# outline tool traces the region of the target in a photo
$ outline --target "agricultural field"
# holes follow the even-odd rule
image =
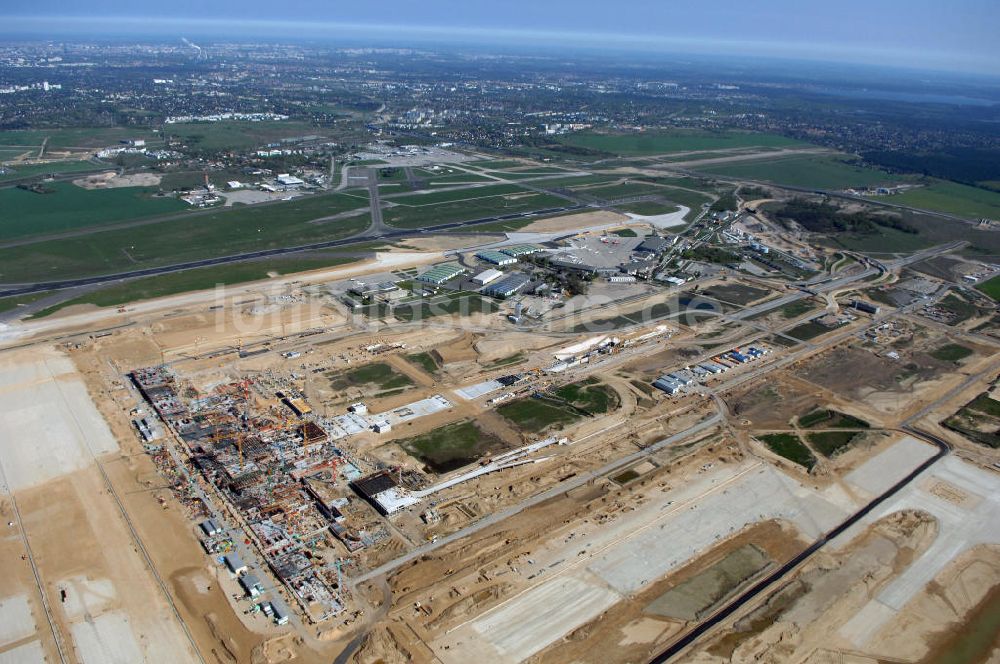
[[[564,145],[611,154],[623,156],[648,156],[683,151],[713,150],[752,147],[790,147],[804,145],[801,142],[776,135],[731,131],[712,132],[708,131],[678,129],[669,131],[621,134],[609,133],[583,133],[571,134],[560,138],[559,142]]]
[[[726,164],[708,164],[698,168],[699,172],[707,174],[768,181],[786,185],[822,189],[841,189],[855,187],[875,186],[903,182],[905,178],[880,170],[849,162],[841,158],[814,156],[792,156],[737,162]]]
[[[0,241],[85,227],[93,227],[187,210],[189,205],[173,197],[157,197],[155,188],[129,187],[101,190],[87,190],[66,182],[56,182],[43,185],[52,193],[36,193],[25,189],[13,188],[0,190]]]
[[[399,441],[399,446],[425,464],[432,472],[440,474],[452,471],[473,462],[479,458],[503,447],[502,440],[484,431],[473,420],[463,420],[434,429],[427,433]]]
[[[34,313],[30,318],[42,318],[74,305],[89,304],[101,307],[113,307],[138,301],[231,285],[267,279],[274,274],[283,275],[346,264],[358,260],[351,256],[330,254],[324,257],[305,255],[293,258],[259,260],[201,268],[143,278],[111,285],[62,302]],[[52,293],[43,293],[46,297]]]
[[[929,185],[912,189],[888,198],[889,202],[953,214],[971,219],[985,218],[1000,221],[1000,192],[944,181],[933,181]]]
[[[141,232],[127,228],[96,231],[85,236],[50,240],[0,249],[0,281],[23,282],[111,273],[258,250],[290,246],[349,237],[365,229],[370,222],[367,213],[327,223],[312,224],[308,221],[359,208],[359,198],[341,194],[302,198],[294,201],[192,213],[181,218],[143,226]]]

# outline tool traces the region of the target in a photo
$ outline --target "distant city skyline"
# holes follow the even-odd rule
[[[709,3],[686,0],[659,3],[550,0],[544,2],[517,0],[490,4],[433,0],[417,3],[388,0],[375,4],[347,4],[294,0],[279,5],[259,0],[200,2],[185,0],[143,7],[124,0],[91,0],[83,11],[79,3],[68,0],[40,0],[30,5],[0,9],[0,31],[9,36],[93,36],[133,34],[137,37],[180,35],[197,36],[397,40],[402,44],[457,42],[626,49],[661,52],[760,56],[887,65],[996,74],[1000,71],[1000,45],[994,36],[1000,24],[1000,5],[992,0],[960,0],[949,4],[924,0],[845,0],[835,3],[807,3],[791,0],[752,3],[721,0]]]

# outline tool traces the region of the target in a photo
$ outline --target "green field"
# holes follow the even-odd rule
[[[816,156],[795,156],[737,162],[726,164],[710,164],[698,168],[699,172],[716,175],[766,181],[793,186],[822,189],[838,189],[898,183],[906,180],[903,177],[879,170],[847,162],[841,158]]]
[[[933,350],[929,354],[936,359],[949,362],[957,362],[973,354],[972,350],[964,346],[957,344],[947,344]]]
[[[412,364],[419,367],[432,376],[439,373],[442,366],[440,355],[435,351],[423,352],[406,355],[406,359]]]
[[[372,310],[365,310],[366,315],[384,318],[390,313],[398,319],[407,322],[423,320],[439,316],[450,316],[457,315],[464,316],[476,314],[490,314],[499,311],[499,306],[492,300],[474,293],[462,292],[453,292],[442,296],[438,296],[429,301],[423,300],[418,302],[398,304],[392,307],[379,307]]]
[[[327,223],[309,224],[310,220],[359,208],[359,198],[342,194],[306,197],[288,202],[216,210],[203,214],[197,213],[135,229],[128,228],[99,231],[80,237],[44,241],[0,250],[0,281],[25,282],[111,273],[258,250],[290,246],[348,237],[365,229],[370,221],[367,214]]]
[[[57,304],[38,311],[30,318],[43,318],[72,305],[91,304],[102,307],[112,307],[143,300],[267,279],[274,273],[283,275],[335,266],[352,262],[358,259],[348,256],[331,255],[314,257],[308,254],[301,257],[271,259],[200,268],[133,280],[115,284]],[[42,295],[49,296],[51,291]]]
[[[611,154],[625,156],[638,156],[663,154],[672,152],[740,148],[757,146],[764,147],[783,147],[803,145],[801,142],[776,135],[731,131],[709,132],[711,131],[677,129],[670,131],[653,131],[642,133],[619,134],[613,133],[583,133],[571,134],[560,138],[559,142],[565,145]]]
[[[134,187],[94,190],[83,189],[67,182],[57,182],[44,185],[53,192],[41,194],[17,188],[0,189],[0,241],[40,234],[48,234],[76,228],[109,224],[186,210],[190,207],[182,201],[171,197],[155,197],[156,189]]]
[[[1000,301],[1000,275],[997,275],[986,281],[976,285],[976,289],[980,291],[989,297],[996,301]]]
[[[324,135],[324,131],[305,122],[289,121],[265,121],[259,122],[226,121],[164,125],[163,133],[183,142],[189,149],[204,152],[214,152],[224,150],[245,150],[277,142],[284,138]]]
[[[775,453],[810,470],[816,461],[812,453],[801,441],[797,435],[789,433],[774,433],[757,437],[763,442]]]
[[[330,382],[330,387],[334,390],[341,391],[351,388],[359,388],[369,391],[392,391],[410,387],[414,385],[413,381],[406,375],[398,372],[386,363],[376,362],[351,369],[325,374]]]
[[[565,385],[554,391],[555,396],[577,409],[585,411],[590,414],[603,414],[619,408],[620,401],[617,393],[609,386],[600,384],[598,380],[593,377],[584,381]]]
[[[828,458],[839,454],[861,437],[861,432],[853,431],[825,431],[809,434],[808,439],[810,443],[819,453]]]
[[[825,428],[829,429],[852,428],[865,429],[870,427],[869,423],[859,418],[832,410],[826,409],[817,409],[798,418],[798,426],[805,428]]]
[[[838,328],[832,327],[828,327],[813,320],[809,320],[791,329],[784,332],[786,335],[801,341],[808,341],[822,335],[832,331]]]
[[[469,464],[485,454],[502,447],[502,441],[483,431],[471,420],[465,420],[443,426],[421,435],[399,441],[399,445],[407,452],[422,461],[435,473],[445,473]]]
[[[814,308],[814,303],[810,300],[806,299],[790,303],[781,307],[780,312],[783,318],[790,319],[806,314]]]
[[[948,213],[972,219],[986,218],[1000,221],[1000,192],[993,191],[946,181],[934,181],[930,185],[914,189],[886,198],[888,202],[897,203],[914,207]]]
[[[500,405],[497,409],[498,413],[525,431],[538,434],[551,428],[558,428],[572,423],[581,418],[581,414],[559,402],[540,398],[526,398]]]

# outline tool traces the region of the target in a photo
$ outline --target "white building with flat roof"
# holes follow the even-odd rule
[[[473,277],[472,281],[482,286],[483,286],[496,280],[503,276],[503,272],[495,269],[488,269]]]

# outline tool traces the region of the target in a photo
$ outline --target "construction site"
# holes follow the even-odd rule
[[[997,450],[968,438],[1000,371],[996,338],[973,331],[988,315],[955,326],[927,318],[928,299],[880,307],[872,293],[908,278],[907,263],[854,262],[798,282],[713,269],[673,281],[612,282],[641,241],[601,241],[607,235],[575,238],[567,248],[613,256],[587,294],[557,293],[564,306],[543,308],[552,295],[528,289],[496,299],[495,308],[450,311],[421,319],[359,311],[344,298],[374,299],[426,274],[465,280],[457,270],[440,270],[446,250],[393,252],[375,262],[230,290],[224,302],[189,295],[118,311],[71,311],[6,342],[2,366],[12,387],[1,434],[41,430],[35,445],[2,451],[9,535],[2,546],[18,571],[0,585],[0,611],[13,625],[3,643],[67,661],[140,661],[172,642],[180,661],[258,662],[490,662],[785,661],[930,662],[947,643],[987,629],[1000,579]],[[49,551],[68,544],[47,519],[65,522],[88,555],[57,568]],[[929,276],[933,301],[943,301],[954,286]],[[34,406],[54,394],[68,406],[52,411]]]

